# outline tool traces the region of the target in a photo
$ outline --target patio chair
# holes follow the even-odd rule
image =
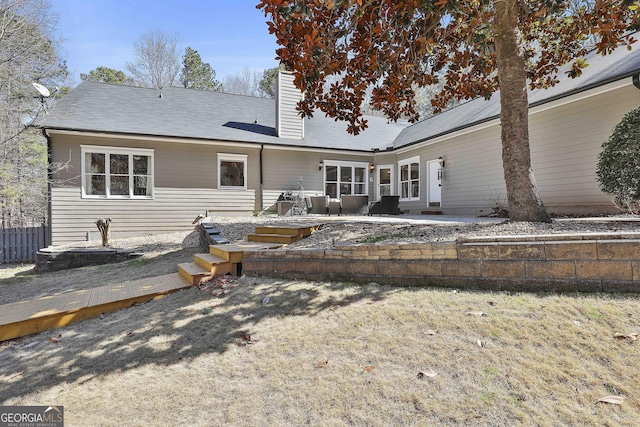
[[[309,214],[316,214],[329,215],[329,196],[310,196],[309,199],[310,203],[310,207]]]
[[[380,215],[384,214],[389,215],[399,215],[399,196],[381,196],[380,201],[375,202],[369,206],[369,210],[368,214],[371,215],[376,214]]]
[[[342,213],[345,214],[355,215],[353,214],[361,215],[365,215],[368,213],[368,209],[369,199],[368,195],[342,195]]]

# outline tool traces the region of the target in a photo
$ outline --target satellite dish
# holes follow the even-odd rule
[[[46,97],[45,98],[50,96],[50,91],[44,86],[38,83],[34,82],[32,84],[42,97]]]

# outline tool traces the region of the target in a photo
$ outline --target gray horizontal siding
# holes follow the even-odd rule
[[[80,199],[80,188],[76,187],[52,188],[52,222],[54,226],[52,232],[52,244],[57,245],[85,241],[88,234],[91,239],[99,239],[99,234],[94,222],[101,218],[111,218],[113,222],[111,228],[113,238],[191,230],[193,227],[192,222],[198,214],[208,214],[212,216],[241,215],[252,215],[255,207],[255,193],[252,189],[247,191],[225,190],[169,188],[156,188],[154,200]]]
[[[341,161],[352,161],[373,163],[373,156],[360,156],[356,155],[297,151],[288,151],[269,149],[265,148],[263,155],[264,179],[264,191],[298,191],[298,177],[302,177],[305,191],[323,192],[324,179],[323,170],[319,170],[319,163],[332,160]]]
[[[604,210],[611,205],[610,197],[600,191],[596,179],[597,157],[601,150],[602,143],[607,140],[613,128],[622,118],[624,114],[640,103],[640,91],[627,87],[533,115],[530,122],[532,160],[539,190],[544,203],[551,210],[573,206],[586,206],[593,207],[597,210]]]
[[[495,126],[440,143],[431,145],[397,155],[397,162],[420,154],[420,200],[401,202],[400,209],[413,214],[418,214],[427,209],[427,176],[426,163],[442,156],[445,160],[445,167],[443,171],[441,210],[450,212],[474,214],[482,214],[493,204],[493,200],[505,193],[505,189],[501,159],[501,153],[499,127]],[[396,166],[396,176],[400,172]]]
[[[531,114],[529,124],[531,156],[538,189],[544,203],[550,212],[567,213],[571,212],[582,213],[611,211],[612,207],[610,197],[599,190],[595,174],[598,154],[602,144],[609,136],[613,128],[625,114],[640,103],[640,91],[630,86],[574,102]],[[506,194],[501,157],[500,128],[497,122],[495,125],[397,155],[397,161],[417,155],[421,155],[421,197],[419,201],[401,203],[401,208],[415,214],[426,209],[426,161],[443,156],[446,160],[442,190],[442,211],[452,214],[488,214],[497,202],[506,202]]]
[[[275,191],[280,190],[298,190],[298,177],[302,177],[303,181],[303,188],[317,190],[322,188],[323,182],[322,171],[318,171],[318,165],[324,156],[320,153],[296,151],[270,150],[265,148],[263,153],[264,183],[264,187],[265,191],[271,190]]]
[[[69,168],[58,173],[55,179],[70,180],[71,184],[80,184],[81,164],[81,156],[80,145],[87,145],[134,148],[154,149],[154,183],[156,187],[181,188],[192,188],[197,189],[205,187],[218,188],[218,172],[217,157],[219,153],[230,154],[248,154],[247,187],[255,189],[259,188],[259,149],[218,146],[212,145],[188,144],[165,142],[132,140],[106,137],[90,137],[79,135],[53,135],[53,158],[55,162],[69,162]]]

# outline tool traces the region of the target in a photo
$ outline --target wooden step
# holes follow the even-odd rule
[[[306,237],[310,235],[314,232],[321,228],[323,224],[313,223],[312,224],[288,225],[283,225],[261,226],[256,227],[256,234],[269,234],[292,235],[296,235],[300,237]]]
[[[227,260],[232,263],[241,263],[245,251],[251,251],[269,249],[276,249],[282,246],[281,244],[273,243],[245,242],[239,242],[241,243],[222,245],[210,245],[210,253],[219,257]]]
[[[189,281],[193,285],[199,285],[202,281],[207,279],[211,277],[212,273],[194,262],[190,263],[182,263],[178,264],[178,271],[182,277]]]
[[[298,235],[276,234],[249,234],[246,239],[251,242],[265,242],[283,244],[289,244],[301,239]]]
[[[209,253],[203,253],[199,254],[194,254],[194,262],[201,267],[206,270],[210,271],[212,275],[219,275],[226,274],[230,273],[231,269],[231,263],[225,259]]]
[[[259,226],[255,228],[256,234],[266,234],[287,235],[296,236],[300,233],[298,227],[272,226]]]

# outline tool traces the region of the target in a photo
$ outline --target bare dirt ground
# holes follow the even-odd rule
[[[631,426],[640,424],[640,380],[635,373],[640,350],[634,338],[640,324],[637,295],[539,295],[389,287],[374,284],[330,283],[245,278],[234,280],[226,279],[60,329],[0,343],[0,405],[64,405],[67,426],[228,425],[488,425],[612,425]],[[166,237],[148,237],[117,242],[121,248],[147,248],[144,258],[120,264],[41,274],[22,268],[0,270],[0,303],[65,291],[172,272],[177,262],[189,261],[197,249],[188,233]],[[367,232],[362,224],[341,228],[333,223],[316,234],[316,245],[333,243],[334,239],[385,241],[368,236],[396,236],[389,239],[416,239],[400,226]],[[635,225],[597,225],[616,231],[635,231]],[[622,398],[622,404],[597,402],[606,395]]]

